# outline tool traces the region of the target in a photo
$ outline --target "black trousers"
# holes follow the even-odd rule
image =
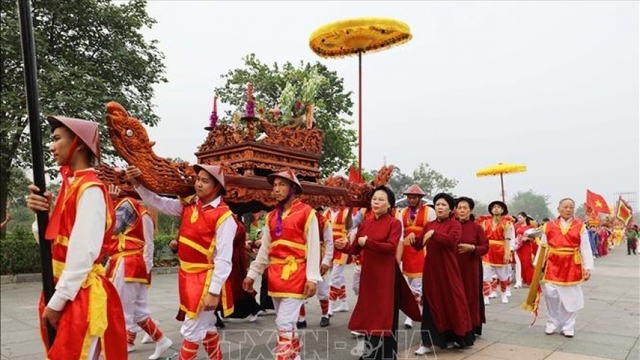
[[[268,280],[267,271],[265,271],[262,276],[261,282],[260,295],[260,305],[263,310],[271,309],[275,309],[272,298],[268,295]]]

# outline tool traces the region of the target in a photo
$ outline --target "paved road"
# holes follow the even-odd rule
[[[545,311],[543,304],[540,319],[530,328],[531,315],[519,308],[527,289],[514,290],[509,304],[504,305],[496,301],[487,308],[487,323],[483,335],[472,348],[461,350],[437,350],[436,354],[420,357],[430,359],[539,359],[562,360],[611,359],[639,359],[640,315],[640,256],[627,256],[624,249],[616,248],[608,257],[596,260],[596,270],[592,279],[584,285],[586,307],[578,315],[575,338],[569,339],[556,335],[544,335]],[[37,304],[40,288],[38,282],[1,285],[1,344],[0,359],[20,360],[43,359],[43,351],[37,328]],[[331,327],[319,328],[319,304],[313,299],[308,307],[309,328],[303,333],[305,359],[355,359],[359,346],[357,341],[351,338],[346,327],[350,313],[337,313],[331,320]],[[229,323],[221,333],[225,341],[223,347],[226,359],[273,359],[269,352],[274,345],[274,315],[261,316],[257,322]],[[180,323],[174,320],[177,299],[175,274],[155,275],[149,299],[154,318],[161,321],[161,328],[175,343],[165,354],[168,358],[177,353],[181,339],[179,332]],[[409,332],[400,335],[401,358],[414,359],[413,351],[419,344],[419,333]],[[128,358],[132,360],[146,359],[153,352],[154,344],[140,344]],[[355,304],[355,297],[349,292],[351,309]],[[207,359],[201,348],[199,359]]]

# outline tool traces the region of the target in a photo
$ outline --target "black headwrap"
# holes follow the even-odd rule
[[[434,204],[440,199],[444,199],[447,203],[451,211],[455,211],[455,202],[454,198],[450,195],[446,193],[439,193],[434,196],[433,200]]]

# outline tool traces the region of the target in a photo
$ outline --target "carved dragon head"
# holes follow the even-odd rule
[[[150,141],[146,130],[139,120],[130,116],[123,106],[116,102],[111,101],[107,105],[107,114],[106,118],[108,133],[114,147],[123,158],[129,163],[133,163],[135,158],[139,158],[141,154],[147,153],[150,154],[152,153],[151,149],[155,142]]]

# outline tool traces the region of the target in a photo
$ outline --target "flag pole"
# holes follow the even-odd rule
[[[31,143],[33,176],[34,183],[41,191],[43,195],[46,188],[40,124],[40,115],[37,76],[37,69],[33,23],[30,0],[18,0],[18,4],[25,85]],[[52,263],[51,258],[51,247],[50,242],[45,240],[44,236],[48,223],[48,211],[37,211],[37,217],[39,242],[40,248],[44,302],[48,303],[54,292]],[[51,325],[47,323],[48,346],[52,346],[56,334]]]

